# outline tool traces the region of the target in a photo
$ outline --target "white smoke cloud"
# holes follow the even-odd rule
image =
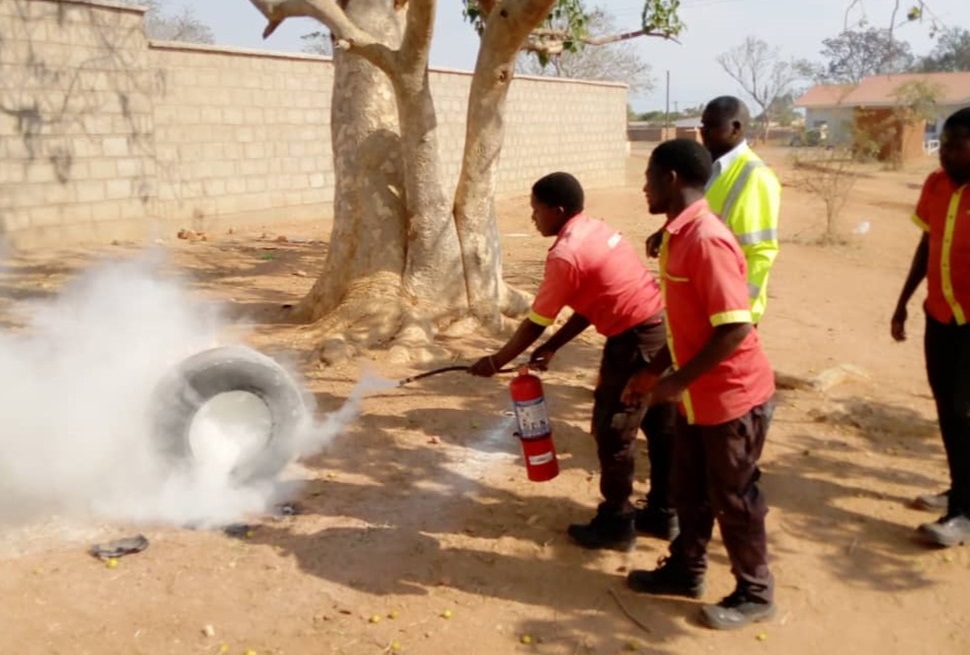
[[[267,421],[238,404],[234,416],[199,416],[193,427],[193,438],[207,444],[208,455],[198,465],[177,471],[158,456],[148,421],[155,386],[181,359],[222,342],[229,323],[214,304],[196,301],[181,282],[160,272],[163,260],[157,253],[126,261],[99,264],[69,283],[55,299],[21,305],[18,309],[25,330],[0,333],[0,524],[35,520],[54,515],[199,525],[225,524],[265,510],[293,492],[293,487],[275,480],[239,487],[227,475],[242,440],[264,438]],[[299,455],[307,456],[321,449],[359,414],[364,388],[375,384],[365,382],[342,408],[319,423],[309,424],[299,440]]]

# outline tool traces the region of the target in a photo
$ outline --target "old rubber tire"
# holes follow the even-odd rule
[[[266,443],[261,449],[238,462],[230,474],[234,482],[244,484],[277,476],[298,454],[298,442],[310,424],[311,414],[300,387],[280,365],[269,357],[247,347],[229,346],[206,350],[183,360],[158,386],[152,403],[152,431],[156,446],[174,465],[190,465],[193,455],[190,440],[190,428],[197,413],[208,401],[223,393],[241,391],[256,395],[264,402],[270,413],[272,429]]]

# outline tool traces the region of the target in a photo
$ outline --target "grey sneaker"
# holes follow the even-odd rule
[[[916,497],[913,502],[914,508],[927,511],[940,512],[946,512],[948,508],[949,494],[949,490],[936,494],[923,494]]]
[[[970,542],[970,517],[960,514],[946,515],[936,522],[920,525],[917,531],[920,537],[931,545],[950,547]]]
[[[701,619],[704,624],[714,629],[723,630],[731,630],[740,628],[752,623],[765,621],[771,619],[775,614],[777,609],[774,603],[768,603],[754,600],[742,591],[737,590],[716,604],[704,605],[701,609]]]

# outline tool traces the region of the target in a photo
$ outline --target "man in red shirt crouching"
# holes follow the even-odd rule
[[[670,554],[655,571],[634,570],[627,576],[628,585],[637,592],[698,598],[703,594],[708,545],[716,518],[737,581],[735,591],[717,604],[703,606],[701,619],[715,629],[737,628],[774,615],[773,579],[768,567],[765,522],[767,504],[757,485],[760,474],[758,464],[773,411],[774,375],[752,323],[745,259],[731,231],[710,211],[703,192],[713,167],[709,153],[693,140],[679,139],[662,143],[651,153],[644,190],[651,214],[666,214],[660,253],[661,286],[667,310],[669,357],[675,371],[663,376],[667,362],[659,355],[650,368],[633,376],[622,397],[629,403],[680,401],[680,417],[673,450],[672,493],[680,524],[680,534],[670,545]]]
[[[540,178],[531,189],[532,219],[541,235],[556,238],[547,255],[544,276],[529,315],[502,349],[475,362],[468,373],[489,377],[532,345],[567,305],[574,311],[566,323],[531,355],[530,364],[544,371],[557,351],[591,325],[607,338],[602,354],[599,381],[594,392],[592,431],[596,440],[600,467],[600,490],[604,499],[591,523],[569,525],[568,534],[580,547],[626,551],[633,547],[637,531],[669,540],[676,534],[676,518],[669,499],[670,453],[677,409],[673,404],[626,407],[620,397],[631,375],[647,366],[666,345],[663,305],[657,281],[640,260],[634,246],[603,221],[590,218],[584,212],[584,192],[579,182],[571,174],[559,172]],[[651,485],[646,507],[636,511],[630,500],[633,491],[635,438],[641,426],[647,435]]]

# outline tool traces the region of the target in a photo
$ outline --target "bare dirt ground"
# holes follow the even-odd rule
[[[908,344],[891,343],[889,317],[918,235],[909,218],[930,159],[899,172],[866,171],[842,216],[848,244],[823,248],[812,244],[824,225],[821,203],[801,191],[783,150],[765,151],[784,181],[783,249],[771,282],[772,299],[760,333],[778,371],[808,377],[846,363],[867,373],[825,391],[782,391],[763,463],[771,546],[780,610],[775,622],[727,635],[696,625],[697,602],[638,597],[624,590],[623,577],[631,567],[651,567],[665,545],[642,537],[632,555],[588,553],[571,546],[563,534],[568,522],[588,519],[598,500],[595,451],[587,430],[600,338],[588,334],[564,351],[545,380],[563,473],[548,484],[528,483],[508,416],[507,379],[478,380],[456,372],[367,399],[362,417],[322,455],[308,462],[300,516],[262,521],[248,539],[230,539],[218,531],[189,531],[153,526],[46,526],[0,537],[0,646],[17,654],[376,654],[390,652],[429,654],[775,653],[789,655],[828,653],[967,654],[970,648],[970,549],[927,550],[912,542],[913,527],[934,517],[907,507],[914,494],[946,488],[945,464],[922,365],[922,314],[914,301]],[[209,242],[170,241],[174,264],[193,277],[197,293],[221,299],[254,328],[252,343],[271,352],[305,354],[316,336],[310,329],[268,321],[272,308],[301,298],[320,264],[326,244],[292,240],[325,240],[329,225],[277,225],[266,239],[259,232],[213,235]],[[19,254],[0,280],[4,303],[52,294],[63,281],[97,257],[138,251],[138,245]],[[500,204],[507,276],[517,285],[535,289],[548,243],[533,232],[525,198]],[[625,187],[589,193],[588,210],[612,223],[638,242],[657,226],[638,191],[645,157],[634,150]],[[367,364],[391,379],[418,371],[384,364],[379,354],[334,368],[304,367],[322,412],[338,408]],[[121,534],[144,530],[152,547],[110,569],[84,553],[92,535]],[[715,601],[733,588],[722,546],[714,540],[707,601]],[[443,340],[459,360],[471,358],[498,340],[470,335]],[[864,235],[850,234],[863,221],[872,228]],[[643,626],[625,617],[620,602]]]

